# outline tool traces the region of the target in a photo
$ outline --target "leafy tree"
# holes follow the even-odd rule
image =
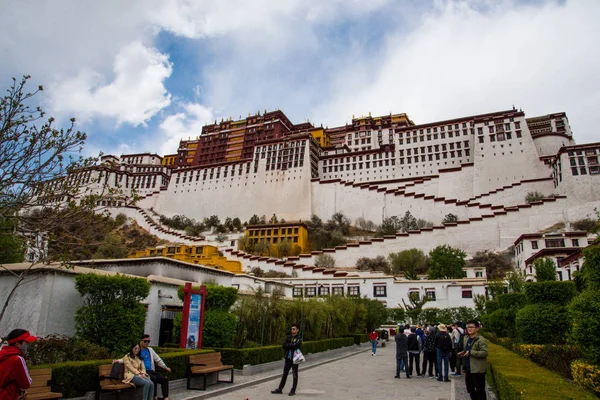
[[[536,272],[536,279],[538,282],[545,281],[553,281],[557,280],[556,264],[552,259],[546,257],[542,258],[539,258],[534,261],[534,268]]]
[[[479,251],[475,253],[469,263],[469,266],[478,267],[485,267],[488,279],[497,279],[504,278],[507,272],[512,269],[512,256],[509,252],[501,253],[497,253],[486,250],[484,251]]]
[[[373,329],[378,327],[385,323],[388,319],[388,313],[386,308],[380,301],[364,298],[363,297],[364,304],[367,312],[366,314],[365,327]]]
[[[416,220],[417,228],[417,229],[428,228],[433,226],[434,224],[431,222],[420,218]]]
[[[246,235],[238,239],[238,249],[243,251],[247,253],[253,254],[255,250],[255,244],[253,240],[253,239]]]
[[[123,354],[128,348],[130,344],[136,342],[144,331],[146,311],[141,303],[148,295],[150,291],[150,284],[146,279],[129,277],[122,275],[109,276],[90,274],[83,274],[75,277],[75,288],[84,298],[84,304],[77,310],[75,318],[76,333],[78,337],[99,345],[111,351]]]
[[[291,254],[292,250],[292,246],[290,242],[286,240],[281,240],[277,245],[277,252],[279,257],[287,257]]]
[[[260,217],[258,217],[255,213],[250,219],[248,222],[248,225],[257,225],[261,223]]]
[[[329,254],[325,253],[323,253],[318,255],[315,259],[315,266],[318,267],[323,267],[329,269],[335,267],[335,258]]]
[[[489,298],[491,299],[495,299],[500,295],[506,293],[507,293],[507,288],[505,283],[504,280],[500,279],[489,279],[488,282],[487,293]]]
[[[429,279],[459,279],[464,277],[464,273],[462,269],[465,265],[465,261],[466,253],[459,249],[450,247],[449,245],[441,245],[430,251],[429,256]]]
[[[25,247],[25,240],[15,233],[18,231],[14,220],[1,219],[0,222],[0,264],[20,263],[24,261]]]
[[[401,226],[399,218],[396,216],[391,216],[382,220],[382,223],[379,228],[378,233],[380,236],[389,235],[393,235],[401,229],[400,226]]]
[[[232,220],[233,230],[238,231],[242,230],[242,225],[241,220],[237,217],[236,217]]]
[[[267,223],[267,220],[265,215],[263,215],[262,217],[261,215],[260,221],[259,223],[263,225]]]
[[[531,192],[527,193],[525,200],[528,204],[529,203],[542,200],[546,197],[543,194],[537,191],[533,191],[535,192]]]
[[[408,297],[409,303],[407,304],[403,298],[402,302],[407,315],[413,323],[417,323],[420,314],[424,306],[430,299],[429,297],[425,296],[421,299],[418,292],[411,292]]]
[[[332,229],[330,224],[325,224],[317,215],[312,215],[311,220],[306,223],[308,232],[309,242],[311,250],[321,250],[325,248],[332,248],[336,246],[342,245],[347,243],[341,231],[336,229]]]
[[[362,271],[381,271],[387,274],[391,274],[391,269],[389,264],[385,257],[381,256],[378,256],[374,258],[363,257],[358,259],[356,265],[357,268]]]
[[[391,308],[393,309],[388,309],[388,316],[389,320],[395,324],[400,323],[405,321],[407,316],[406,311],[402,308]]]
[[[96,259],[125,258],[129,252],[119,236],[112,234],[106,236],[98,248],[98,249],[92,258]]]
[[[392,265],[392,270],[394,274],[403,273],[406,278],[410,280],[418,280],[418,275],[427,272],[428,262],[427,258],[421,250],[414,248],[395,253],[390,253],[389,258]]]
[[[406,211],[405,215],[404,216],[400,221],[399,223],[399,227],[402,232],[406,232],[419,229],[419,224],[418,226],[417,220],[411,213],[410,211]]]
[[[260,255],[262,256],[266,254],[266,255],[270,255],[270,246],[268,243],[262,242],[257,242],[254,246],[254,254]]]
[[[458,221],[458,216],[454,214],[450,213],[446,215],[442,221],[443,224],[450,223],[454,223]]]
[[[232,231],[234,230],[233,221],[230,217],[227,217],[224,222],[223,225],[227,230],[231,232]]]
[[[516,293],[523,293],[526,281],[526,277],[524,271],[518,268],[507,273],[508,288],[509,292]]]
[[[222,243],[227,240],[228,240],[228,236],[224,233],[219,233],[216,237],[215,239],[218,243]]]
[[[332,215],[331,220],[327,221],[326,228],[333,231],[337,231],[344,235],[348,235],[350,230],[350,220],[340,212],[339,212]]]
[[[596,244],[583,249],[583,253],[585,260],[580,272],[582,284],[583,288],[595,291],[600,291],[600,245]]]
[[[372,232],[376,230],[376,226],[372,221],[368,221],[363,218],[364,217],[358,217],[355,223],[357,227],[362,230]]]
[[[270,219],[269,222],[271,224],[275,224],[279,223],[279,221],[275,213],[274,213]]]

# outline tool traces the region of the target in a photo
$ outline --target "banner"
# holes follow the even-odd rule
[[[186,348],[189,349],[196,349],[198,348],[197,344],[199,336],[200,325],[201,315],[202,295],[198,294],[191,294],[190,303],[189,315],[188,322],[188,334]]]

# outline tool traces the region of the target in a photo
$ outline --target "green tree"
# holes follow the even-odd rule
[[[497,253],[487,250],[483,251],[479,251],[475,253],[469,263],[469,266],[478,267],[485,267],[488,279],[501,279],[505,277],[506,273],[512,269],[512,252]]]
[[[450,223],[456,223],[458,220],[458,216],[454,214],[450,213],[446,215],[442,221],[443,224]]]
[[[2,219],[0,222],[0,265],[3,264],[19,263],[24,261],[25,249],[25,241],[15,232],[19,231],[15,225],[15,221],[13,220]]]
[[[524,289],[526,278],[524,271],[518,268],[508,272],[506,276],[508,283],[508,288],[509,292],[518,293],[523,293]]]
[[[581,270],[581,279],[583,282],[583,287],[595,291],[600,291],[600,244],[596,244],[583,249],[583,253],[585,260]]]
[[[537,191],[533,191],[535,192],[531,192],[527,193],[525,200],[528,204],[529,203],[542,200],[546,197],[543,194]]]
[[[261,218],[257,216],[259,215],[254,214],[250,219],[248,222],[248,225],[257,225],[261,223],[260,219]]]
[[[462,269],[465,265],[465,261],[466,253],[460,249],[454,248],[448,245],[440,245],[429,252],[429,279],[459,279],[464,277],[464,273]]]
[[[363,299],[367,314],[366,312],[365,328],[375,329],[384,324],[388,319],[388,313],[386,308],[380,301],[365,298]]]
[[[292,244],[287,240],[281,240],[277,245],[277,252],[279,257],[286,257],[290,256],[292,249]]]
[[[374,258],[363,257],[358,259],[356,263],[357,268],[362,271],[381,271],[387,274],[391,274],[391,269],[389,264],[385,257],[381,256],[378,256]]]
[[[275,224],[279,223],[279,221],[275,213],[274,213],[270,219],[269,222],[271,224]]]
[[[316,267],[323,267],[328,269],[336,267],[335,266],[335,258],[327,253],[323,253],[318,255],[315,259],[315,263],[314,263]]]
[[[402,232],[406,232],[419,229],[419,226],[416,218],[412,215],[410,211],[406,211],[404,217],[400,220],[399,224],[399,228]]]
[[[242,230],[242,225],[241,220],[237,217],[235,217],[232,221],[233,228],[235,231],[239,231]]]
[[[372,232],[376,230],[376,225],[370,220],[368,221],[364,219],[366,218],[360,217],[356,219],[356,227],[364,231],[367,231]]]
[[[427,272],[428,262],[427,258],[421,250],[414,248],[395,253],[390,253],[389,258],[392,265],[392,270],[394,274],[403,273],[406,278],[410,280],[418,280],[418,275]]]
[[[232,231],[234,230],[233,220],[229,217],[227,217],[224,222],[223,225],[227,230],[231,232]]]
[[[306,223],[308,232],[309,242],[311,250],[321,250],[327,248],[333,248],[337,246],[346,244],[347,242],[341,231],[337,229],[333,229],[322,221],[317,215],[312,215],[311,220]]]
[[[331,219],[327,221],[326,229],[339,232],[343,235],[348,235],[350,231],[350,220],[341,213],[339,212],[332,215]]]
[[[270,255],[270,245],[267,243],[260,241],[262,242],[257,242],[254,246],[254,254],[262,256],[267,255],[271,256]]]
[[[84,303],[76,312],[75,321],[76,333],[78,337],[99,345],[111,351],[124,354],[130,344],[136,342],[144,331],[144,327],[146,312],[141,302],[149,295],[150,285],[146,279],[129,277],[123,275],[107,276],[92,274],[82,274],[75,277],[75,287],[84,299]]]
[[[534,261],[534,267],[536,274],[536,279],[538,282],[547,281],[557,281],[557,276],[556,265],[554,261],[550,258],[545,257],[543,258],[539,258]]]
[[[118,235],[107,235],[101,243],[93,257],[95,259],[104,259],[125,258],[128,253],[127,248]]]
[[[400,219],[396,216],[391,216],[383,219],[381,224],[378,230],[378,234],[381,236],[388,235],[395,235],[400,229]]]

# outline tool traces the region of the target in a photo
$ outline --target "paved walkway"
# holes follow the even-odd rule
[[[330,361],[319,362],[314,365],[308,362],[300,367],[299,382],[296,399],[383,399],[394,398],[428,400],[463,400],[463,397],[455,397],[455,384],[464,385],[461,378],[448,383],[440,382],[434,379],[413,377],[407,380],[403,374],[401,379],[394,379],[395,369],[395,347],[392,343],[384,348],[378,348],[376,356],[372,356],[369,347],[360,347],[357,351]],[[209,387],[208,392],[190,391],[181,391],[170,396],[171,400],[187,400],[205,398],[224,400],[255,400],[266,399],[273,400],[287,398],[287,395],[278,395],[269,393],[278,385],[281,371],[272,371],[267,373],[247,377],[236,377],[234,385],[221,384]],[[287,393],[292,384],[291,372],[283,392]]]

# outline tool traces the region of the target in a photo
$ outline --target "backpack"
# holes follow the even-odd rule
[[[419,346],[418,339],[415,333],[408,336],[408,348],[409,352],[411,350],[417,351],[419,350]]]
[[[439,347],[440,351],[445,352],[451,352],[452,350],[452,341],[449,335],[447,333],[445,334],[441,334],[439,340]]]
[[[460,352],[460,351],[464,350],[464,346],[465,330],[464,328],[460,328],[462,329],[462,333],[461,333],[458,341],[456,344],[456,350]]]
[[[112,366],[109,377],[109,379],[114,380],[120,380],[121,378],[121,367],[122,367],[121,363],[117,362],[114,362]]]

